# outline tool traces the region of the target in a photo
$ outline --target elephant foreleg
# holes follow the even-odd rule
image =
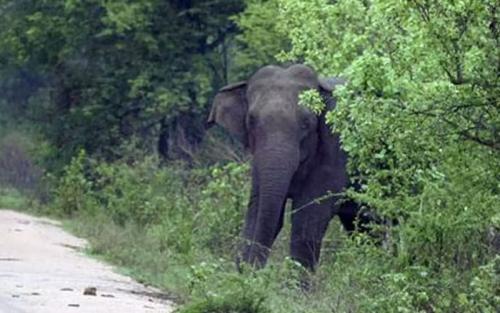
[[[313,203],[309,205],[305,202],[298,201],[294,206],[292,213],[292,230],[290,248],[292,258],[299,262],[308,269],[313,270],[319,259],[322,240],[332,216],[331,201],[325,201],[325,203]]]
[[[345,230],[349,233],[353,232],[354,231],[356,227],[355,222],[358,212],[359,211],[358,206],[355,202],[351,201],[347,201],[344,203],[340,204],[339,208],[338,213],[339,218]]]

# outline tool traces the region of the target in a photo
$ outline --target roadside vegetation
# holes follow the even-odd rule
[[[163,288],[178,301],[180,313],[355,312],[498,312],[500,308],[500,145],[499,136],[500,112],[498,8],[495,1],[375,1],[279,0],[215,1],[122,1],[0,1],[0,206],[56,216],[66,221],[71,230],[90,241],[89,252],[125,269],[140,281]],[[336,219],[332,221],[323,246],[321,262],[316,274],[307,273],[288,257],[288,223],[276,241],[268,267],[256,272],[249,268],[237,273],[234,263],[249,192],[249,163],[238,145],[217,130],[206,133],[203,126],[212,97],[219,87],[247,76],[261,65],[279,62],[305,62],[323,74],[347,77],[348,85],[337,91],[338,107],[327,117],[351,157],[350,168],[362,188],[347,193],[374,210],[388,222],[373,226],[378,239],[362,234],[347,236]],[[304,104],[321,111],[314,91],[303,95]],[[304,292],[302,283],[306,275],[311,282],[310,291]]]

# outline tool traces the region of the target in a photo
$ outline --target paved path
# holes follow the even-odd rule
[[[55,221],[31,216],[7,210],[0,210],[0,313],[133,313],[167,313],[173,311],[172,304],[163,298],[158,290],[147,288],[128,277],[115,273],[110,266],[86,256],[80,251],[86,244],[84,240],[75,237],[62,230]],[[91,294],[94,289],[96,295],[84,295],[86,288]]]

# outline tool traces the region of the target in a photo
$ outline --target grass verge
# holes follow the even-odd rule
[[[4,188],[0,188],[0,208],[11,209],[21,210],[27,207],[29,202],[28,198],[16,189],[12,188],[2,187]]]

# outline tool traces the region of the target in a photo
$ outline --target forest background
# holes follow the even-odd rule
[[[232,0],[228,1],[90,0],[0,0],[0,205],[63,218],[70,229],[91,241],[90,251],[122,267],[140,280],[163,288],[178,300],[180,312],[498,312],[500,308],[500,138],[500,94],[499,3],[495,0],[392,1],[388,0]],[[379,225],[373,230],[385,236],[382,246],[364,233],[348,237],[333,220],[323,246],[323,255],[317,272],[310,277],[312,289],[305,293],[299,286],[305,272],[287,257],[288,222],[276,243],[269,266],[257,272],[236,273],[233,262],[248,195],[248,157],[238,144],[219,129],[206,131],[204,125],[213,95],[227,83],[245,79],[262,64],[304,62],[326,76],[344,76],[350,83],[336,92],[338,107],[327,115],[334,131],[340,132],[344,148],[350,154],[350,168],[363,185],[347,193],[397,225]],[[306,105],[317,106],[313,95],[305,95]]]

